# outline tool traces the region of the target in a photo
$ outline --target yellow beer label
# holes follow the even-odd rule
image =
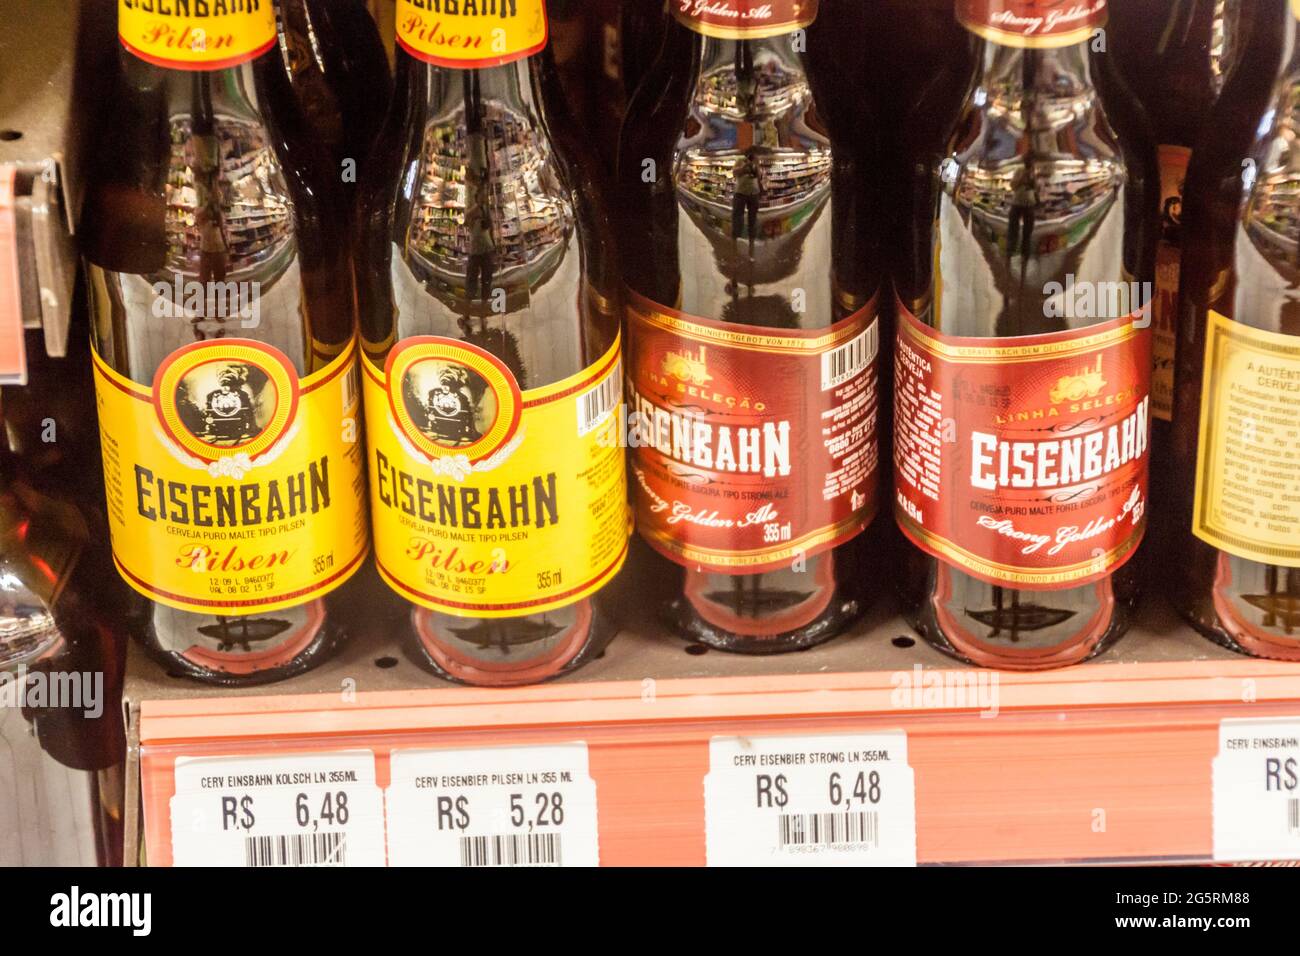
[[[544,49],[548,39],[548,24],[543,0],[397,0],[396,38],[401,47],[416,58],[438,66],[464,69],[497,66],[527,57]]]
[[[1294,15],[1300,20],[1300,0],[1291,0],[1291,8]]]
[[[621,354],[619,341],[590,368],[559,382],[522,393],[511,371],[495,356],[466,342],[428,336],[407,338],[391,351],[383,369],[363,360],[376,562],[381,575],[401,596],[424,607],[463,617],[512,617],[562,608],[594,593],[616,574],[626,559],[630,527],[624,455],[621,445]]]
[[[1300,568],[1300,337],[1251,328],[1211,310],[1206,341],[1193,530],[1200,539],[1229,554],[1267,564]]]
[[[289,359],[275,348],[252,340],[232,338],[201,342],[175,351],[158,367],[151,386],[143,386],[115,372],[96,353],[94,366],[113,554],[119,571],[132,587],[154,601],[182,610],[223,615],[247,615],[297,606],[328,593],[348,579],[363,561],[368,545],[355,342],[322,370],[301,379]]]
[[[227,68],[253,59],[271,49],[276,39],[274,0],[119,0],[119,36],[123,45],[137,57],[159,66],[172,69],[207,70]]]

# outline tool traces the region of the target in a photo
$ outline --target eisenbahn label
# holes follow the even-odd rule
[[[741,575],[774,569],[842,544],[866,528],[876,513],[879,472],[877,437],[879,407],[878,324],[874,304],[829,327],[816,330],[777,330],[717,322],[676,312],[629,292],[629,405],[633,416],[630,438],[639,530],[654,548],[679,564]]]
[[[497,357],[467,342],[431,336],[409,337],[390,352],[384,369],[363,361],[377,564],[382,577],[403,597],[424,607],[463,617],[510,617],[562,608],[593,594],[612,579],[626,559],[630,527],[626,496],[626,472],[620,433],[621,346],[617,341],[599,361],[578,374],[544,387],[521,391],[513,374]]]
[[[323,369],[300,380],[289,358],[275,348],[252,340],[230,338],[197,343],[174,352],[158,369],[151,386],[143,386],[113,371],[97,354],[94,360],[107,496],[114,560],[127,583],[150,599],[180,610],[229,616],[253,614],[301,605],[340,586],[356,571],[367,552],[355,345]]]
[[[1068,46],[1087,41],[1096,30],[1104,26],[1107,20],[1107,0],[957,0],[957,17],[965,28],[987,40],[1001,45],[1025,48],[1050,48]]]
[[[399,45],[412,56],[437,66],[466,69],[499,66],[530,56],[545,48],[548,38],[548,23],[543,0],[397,0],[396,38]]]
[[[187,70],[211,70],[227,68],[252,60],[271,49],[276,39],[274,6],[272,0],[119,0],[119,36],[124,47],[137,57],[164,68]]]
[[[1127,317],[1079,330],[1018,338],[962,338],[938,334],[900,307],[896,368],[895,439],[895,513],[902,531],[921,549],[991,584],[1043,589],[1080,585],[1105,577],[1133,555],[1145,530],[1147,503],[1151,343],[1150,327]]]
[[[819,0],[671,0],[673,14],[678,21],[689,28],[706,36],[728,39],[756,39],[793,32],[809,25],[816,19]]]

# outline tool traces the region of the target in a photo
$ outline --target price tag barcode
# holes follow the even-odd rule
[[[1235,862],[1300,860],[1300,718],[1286,719],[1227,719],[1220,722],[1218,753],[1212,763],[1213,809],[1213,857],[1216,861]]]
[[[250,867],[346,866],[346,833],[320,833],[315,834],[296,834],[273,836],[253,836],[245,838],[245,866]]]
[[[508,835],[460,837],[460,866],[467,867],[562,866],[561,852],[562,838],[560,833],[548,834]]]
[[[711,865],[916,865],[915,775],[907,762],[907,736],[902,730],[870,733],[751,738],[717,736],[710,741],[710,770],[704,781],[707,862]]]
[[[618,404],[622,393],[622,366],[619,360],[607,376],[588,391],[580,396],[577,404],[578,412],[578,436],[584,436],[601,425]]]
[[[841,346],[821,356],[821,391],[828,391],[852,379],[869,367],[878,352],[878,322],[874,322],[853,339]]]
[[[879,815],[875,812],[859,811],[838,813],[782,814],[779,819],[778,846],[783,849],[788,847],[819,846],[831,847],[860,845],[879,848]]]
[[[596,866],[599,862],[596,787],[590,775],[587,746],[580,742],[529,747],[393,751],[390,763],[391,783],[386,793],[389,861],[392,866]]]
[[[374,753],[368,750],[335,753],[177,758],[174,772],[176,791],[170,802],[173,865],[180,866],[276,867],[317,866],[383,866],[385,862],[383,795],[376,783]]]

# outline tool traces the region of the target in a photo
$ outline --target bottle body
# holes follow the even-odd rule
[[[978,73],[944,156],[927,174],[931,213],[915,222],[913,268],[899,270],[895,403],[895,515],[905,538],[900,586],[906,616],[931,644],[970,663],[1009,669],[1036,669],[1077,663],[1098,653],[1124,632],[1138,592],[1133,556],[1146,528],[1149,437],[1150,325],[1142,280],[1149,277],[1153,250],[1141,227],[1146,214],[1138,184],[1094,83],[1089,44],[1104,21],[1105,3],[1075,8],[1076,17],[1039,32],[1034,20],[997,17],[1009,4],[961,3],[958,18],[978,38]]]
[[[660,617],[677,636],[735,652],[770,653],[810,646],[835,636],[874,600],[875,519],[879,497],[880,334],[878,257],[874,251],[871,174],[851,105],[820,86],[838,68],[828,49],[835,41],[813,3],[754,5],[737,0],[710,11],[675,9],[660,57],[633,98],[620,149],[619,173],[628,299],[628,381],[632,482],[646,573],[658,584]]]
[[[626,557],[629,530],[618,402],[621,353],[611,247],[591,158],[582,153],[575,124],[565,112],[540,1],[502,8],[499,19],[422,13],[398,4],[399,110],[394,110],[374,152],[379,164],[364,196],[358,235],[368,266],[359,284],[377,565],[386,582],[401,598],[405,628],[419,658],[442,677],[483,686],[534,683],[564,674],[598,655],[615,632],[607,594]],[[492,60],[449,54],[427,40],[442,33],[505,28],[508,49]]]
[[[1175,462],[1180,480],[1178,549],[1185,558],[1177,565],[1175,600],[1180,612],[1201,632],[1226,647],[1255,656],[1299,660],[1300,532],[1289,491],[1300,478],[1286,452],[1300,437],[1300,414],[1290,396],[1300,350],[1294,245],[1299,238],[1293,209],[1297,159],[1293,144],[1300,121],[1300,58],[1296,57],[1297,9],[1276,3],[1259,5],[1255,31],[1211,121],[1220,135],[1194,157],[1188,185],[1188,252],[1182,285],[1183,329],[1178,372]]]
[[[119,6],[120,50],[113,79],[120,115],[98,127],[81,231],[92,315],[92,342],[110,528],[117,569],[140,597],[131,627],[148,650],[176,673],[215,683],[257,683],[279,679],[312,667],[341,639],[344,589],[369,550],[364,508],[353,292],[342,203],[297,108],[275,48],[275,17],[269,4],[205,17],[147,13],[124,3]],[[222,38],[220,43],[194,43],[195,35]]]

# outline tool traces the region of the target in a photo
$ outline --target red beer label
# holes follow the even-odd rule
[[[1131,557],[1144,534],[1147,499],[1151,358],[1151,324],[1126,317],[1068,332],[1009,338],[971,338],[940,335],[900,307],[895,380],[895,514],[902,531],[921,549],[989,583],[1027,589],[1054,589],[1082,585],[1107,576]]]
[[[636,489],[638,528],[652,547],[681,565],[743,575],[775,569],[842,544],[866,528],[876,513],[879,476],[879,324],[874,303],[830,327],[813,330],[779,330],[711,321],[667,309],[629,291],[629,390],[632,481]]]
[[[673,14],[680,23],[705,36],[728,39],[755,39],[789,33],[810,25],[816,18],[819,0],[671,0]]]
[[[957,17],[965,28],[990,41],[1007,46],[1034,48],[1070,46],[1088,40],[1094,31],[1104,25],[1107,19],[1107,0],[957,0]]]

